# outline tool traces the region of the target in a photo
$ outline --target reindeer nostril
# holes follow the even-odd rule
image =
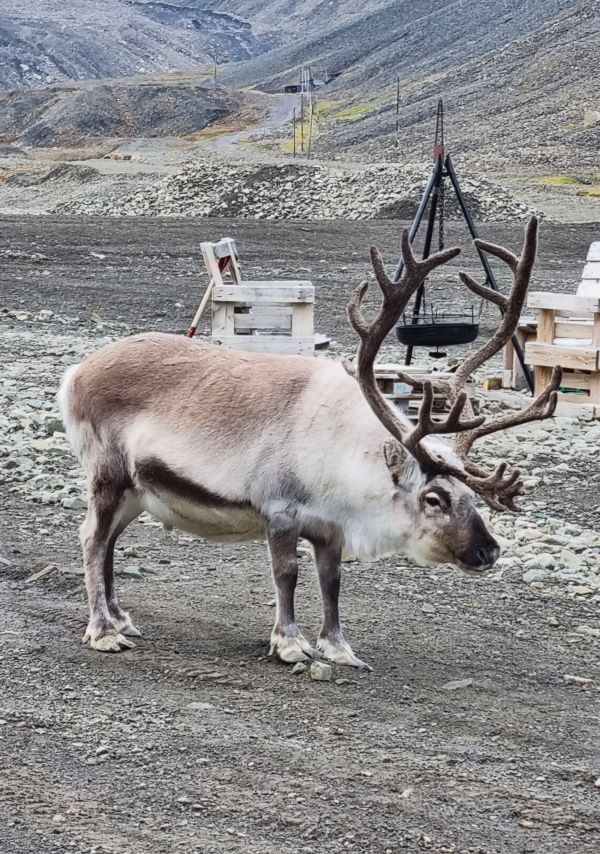
[[[485,548],[479,548],[477,552],[477,560],[480,565],[487,565],[490,563],[491,557]]]

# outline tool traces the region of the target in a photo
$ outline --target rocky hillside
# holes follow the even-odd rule
[[[26,89],[0,93],[0,141],[34,147],[55,146],[81,146],[96,140],[125,138],[183,136],[202,130],[240,108],[244,100],[242,95],[231,90],[195,83],[181,85],[150,82],[142,84],[108,82],[81,87],[56,86],[30,90]]]
[[[442,95],[447,106],[451,147],[464,163],[481,170],[507,171],[522,166],[549,174],[577,168],[586,173],[578,177],[597,183],[597,153],[600,142],[600,102],[600,65],[597,60],[600,6],[597,0],[362,0],[213,0],[2,0],[0,7],[0,87],[34,87],[59,81],[144,75],[157,84],[157,74],[176,69],[203,76],[196,68],[218,55],[220,81],[236,90],[250,86],[274,92],[299,79],[301,65],[311,65],[316,76],[332,78],[319,92],[318,126],[315,131],[316,156],[414,160],[430,156],[433,117],[437,100]],[[107,102],[115,91],[112,82],[88,95],[85,89],[68,97],[36,89],[26,109],[15,95],[1,124],[16,120],[21,138],[38,144],[51,136],[43,128],[56,124],[52,111],[57,107],[65,139],[81,135],[76,113],[81,109],[83,126],[90,124],[89,117],[112,134],[128,127],[118,104]],[[146,114],[135,126],[143,134],[162,135],[165,123],[158,92],[147,89],[134,97]],[[194,127],[204,126],[194,118],[195,105],[188,91],[164,96],[173,101],[175,113],[191,111]],[[400,77],[399,133],[395,132],[396,75]],[[19,114],[29,111],[34,118],[30,132],[19,125]],[[176,120],[165,128],[169,134],[185,123]],[[273,148],[286,151],[283,138]]]
[[[443,95],[451,118],[450,133],[454,151],[466,155],[475,166],[492,164],[495,169],[514,163],[597,166],[600,126],[584,126],[585,111],[599,108],[600,66],[597,61],[600,5],[596,0],[467,0],[372,0],[360,6],[348,0],[335,3],[283,0],[261,3],[250,0],[214,0],[213,6],[236,13],[251,8],[255,29],[269,20],[281,20],[283,45],[253,59],[230,67],[227,78],[232,85],[255,83],[274,90],[298,78],[302,63],[338,76],[318,94],[322,102],[320,152],[410,158],[428,153],[437,98]],[[396,75],[400,76],[400,134],[395,136]]]
[[[258,39],[247,21],[217,9],[212,10],[201,0],[31,0],[2,0],[0,7],[0,88],[11,88],[93,78],[110,78],[194,68],[209,61],[216,55],[219,62],[243,60],[256,55],[274,44],[273,38],[266,30]]]

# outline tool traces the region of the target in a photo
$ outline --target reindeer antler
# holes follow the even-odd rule
[[[427,432],[431,432],[431,404],[434,396],[431,390],[429,404],[424,400],[421,412],[422,418],[413,432],[388,404],[382,395],[375,380],[373,369],[375,359],[386,336],[396,324],[411,298],[430,272],[458,255],[461,249],[453,248],[439,252],[422,261],[416,259],[412,251],[408,231],[404,230],[402,237],[403,274],[398,282],[392,281],[387,274],[379,250],[373,246],[371,250],[371,261],[382,295],[382,302],[378,313],[372,322],[367,322],[362,313],[362,306],[368,287],[368,282],[362,282],[353,293],[348,304],[347,311],[350,323],[360,338],[356,364],[344,363],[346,370],[358,380],[364,395],[373,411],[392,436],[415,453],[421,439]],[[460,422],[460,415],[465,405],[463,404],[454,406],[448,419],[449,427],[445,431],[436,423],[435,432],[454,432],[473,429],[483,422],[479,419]],[[426,452],[423,448],[419,453],[425,465]],[[433,466],[438,464],[432,456],[428,463]]]
[[[378,249],[371,249],[372,263],[383,297],[379,312],[373,322],[368,323],[362,313],[362,304],[369,285],[365,281],[355,290],[348,305],[349,321],[361,339],[355,365],[345,364],[346,370],[357,379],[371,408],[390,434],[415,457],[424,471],[452,476],[460,480],[480,496],[492,508],[498,510],[516,510],[514,499],[525,491],[519,470],[508,472],[508,462],[501,462],[492,473],[468,460],[468,454],[474,442],[481,437],[509,427],[551,417],[555,411],[562,370],[554,367],[550,382],[536,400],[522,410],[488,422],[484,416],[475,417],[464,387],[471,374],[505,346],[515,333],[526,297],[537,248],[538,219],[532,216],[526,227],[523,248],[519,257],[502,247],[479,240],[475,240],[476,247],[504,261],[513,272],[513,283],[508,298],[477,282],[463,271],[459,274],[462,281],[475,293],[499,306],[504,314],[493,336],[465,360],[450,379],[435,384],[453,403],[445,421],[436,422],[431,418],[435,386],[430,380],[418,381],[398,371],[399,378],[414,386],[423,386],[423,398],[416,427],[411,428],[395,414],[379,390],[373,374],[374,361],[385,337],[397,322],[415,292],[430,272],[458,255],[460,250],[456,248],[437,253],[423,261],[417,261],[413,255],[407,231],[402,236],[403,275],[397,284],[388,278]],[[456,433],[455,449],[465,468],[461,468],[435,454],[431,446],[425,446],[422,441],[426,436]]]
[[[518,257],[505,248],[480,240],[474,241],[476,247],[504,261],[513,272],[513,282],[508,298],[477,282],[464,272],[459,273],[461,279],[474,293],[498,305],[503,312],[501,323],[491,339],[464,361],[450,380],[451,399],[455,398],[473,372],[504,347],[515,333],[526,297],[537,249],[538,217],[532,216],[526,226],[522,252]],[[465,460],[475,441],[483,436],[518,425],[551,417],[555,410],[557,402],[557,392],[562,376],[562,369],[555,366],[548,384],[539,396],[526,408],[494,420],[486,422],[474,430],[457,437],[456,448],[458,455]]]

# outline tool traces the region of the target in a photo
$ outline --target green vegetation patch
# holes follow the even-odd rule
[[[549,186],[563,186],[578,185],[582,183],[578,178],[567,175],[551,175],[547,176],[544,176],[538,179],[537,183]]]
[[[590,186],[581,189],[577,191],[577,196],[585,196],[595,198],[600,198],[600,185],[596,185],[594,186]]]

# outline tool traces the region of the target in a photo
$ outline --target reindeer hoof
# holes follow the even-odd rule
[[[313,658],[319,657],[318,653],[301,634],[293,636],[277,635],[273,634],[271,637],[271,644],[269,655],[276,656],[282,661],[286,663],[294,663],[307,661]]]
[[[98,629],[88,627],[82,641],[84,643],[89,643],[91,649],[103,652],[120,652],[126,649],[135,648],[135,644],[121,633],[114,627]]]
[[[142,637],[142,633],[137,627],[132,624],[129,624],[119,632],[126,637]]]
[[[118,633],[128,637],[141,637],[142,635],[141,631],[134,626],[128,613],[120,609],[111,613],[112,620],[114,627]]]
[[[317,651],[324,659],[340,665],[353,667],[366,672],[372,672],[372,668],[368,664],[357,657],[353,652],[349,644],[344,640],[332,641],[327,638],[320,638],[317,643]]]

